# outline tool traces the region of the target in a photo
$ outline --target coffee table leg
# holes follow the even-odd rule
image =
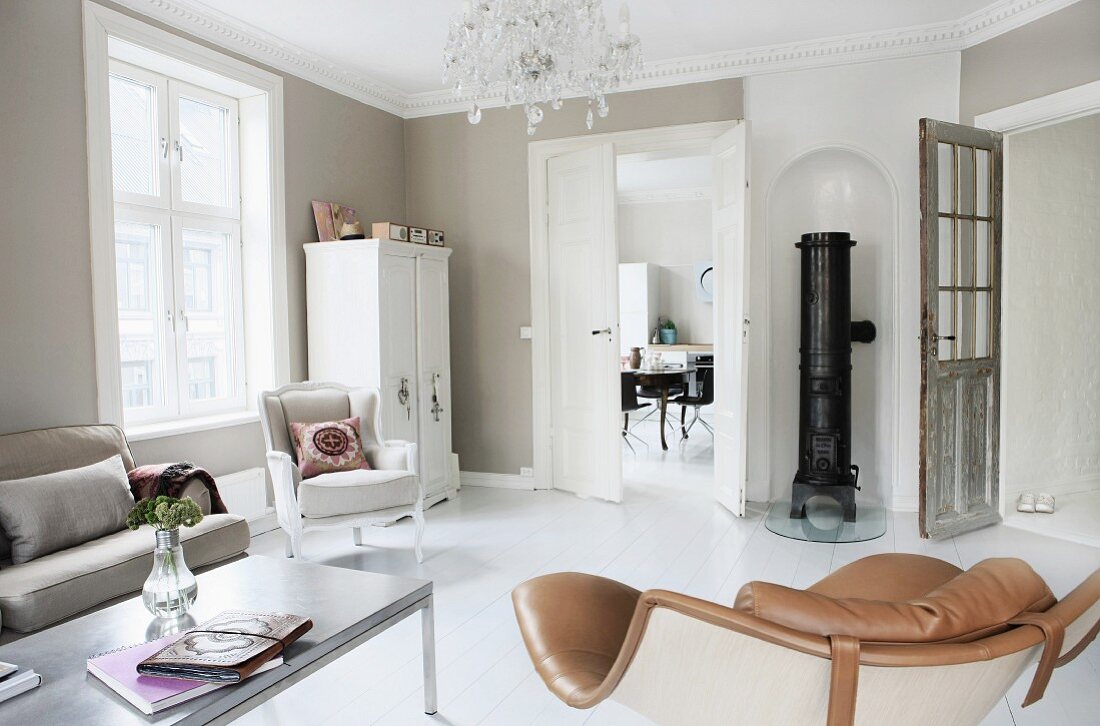
[[[434,611],[433,596],[428,596],[426,606],[421,610],[422,628],[423,672],[424,685],[425,713],[433,716],[437,711],[436,670],[434,623]]]

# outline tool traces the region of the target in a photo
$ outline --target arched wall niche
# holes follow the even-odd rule
[[[875,499],[889,504],[892,494],[892,455],[895,449],[893,383],[895,377],[894,282],[898,233],[898,196],[895,184],[881,163],[871,155],[854,147],[834,145],[809,150],[795,157],[779,171],[769,189],[765,201],[770,330],[769,349],[770,382],[771,498],[789,498],[790,484],[797,467],[799,373],[800,279],[800,253],[794,246],[803,233],[818,231],[849,231],[857,244],[852,251],[852,319],[874,321],[878,337],[872,344],[853,344],[852,404],[853,462],[861,467],[859,499]]]

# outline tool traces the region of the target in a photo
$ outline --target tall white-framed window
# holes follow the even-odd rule
[[[147,424],[245,410],[245,370],[244,291],[241,263],[242,253],[238,103],[234,98],[114,59],[109,64],[109,89],[119,355],[123,416],[125,424]]]
[[[95,357],[99,421],[122,425],[131,441],[258,421],[257,393],[291,380],[287,293],[284,152],[283,79],[269,71],[88,0],[83,0],[84,58]]]

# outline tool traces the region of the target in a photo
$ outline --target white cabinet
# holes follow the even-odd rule
[[[653,331],[657,325],[659,297],[658,288],[658,266],[647,263],[619,263],[619,306],[621,355],[629,355],[631,347],[647,347],[650,343]]]
[[[425,487],[427,506],[452,496],[459,487],[451,472],[451,430],[448,265],[451,249],[369,239],[306,244],[309,378],[315,381],[332,381],[351,386],[379,387],[382,399],[382,436],[387,439],[401,439],[418,442],[420,474]]]

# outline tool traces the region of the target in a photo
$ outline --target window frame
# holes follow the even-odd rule
[[[291,381],[286,214],[284,80],[282,76],[90,0],[83,0],[83,42],[89,211],[97,410],[99,421],[124,426],[128,439],[138,441],[258,422],[257,393]],[[245,409],[232,413],[138,425],[123,420],[115,261],[115,208],[111,146],[109,73],[112,59],[179,73],[184,80],[210,85],[238,100],[240,125],[249,134],[241,139],[241,234],[244,269],[245,318],[247,322]]]
[[[241,220],[240,189],[240,132],[238,100],[209,89],[194,85],[169,76],[167,85],[169,116],[169,136],[172,144],[171,157],[171,208],[175,211]],[[228,161],[227,191],[229,204],[225,206],[184,201],[183,195],[182,173],[186,155],[178,144],[182,142],[179,105],[181,97],[209,105],[227,109],[229,117],[226,138]]]
[[[156,168],[157,193],[152,195],[113,189],[113,167],[112,168],[112,186],[113,198],[116,203],[130,204],[167,209],[171,206],[170,191],[171,181],[170,134],[168,130],[169,108],[169,90],[167,77],[140,67],[112,58],[109,62],[109,75],[116,76],[154,88],[154,105],[156,112],[154,139],[159,138],[161,143],[152,150],[157,161]]]
[[[172,266],[174,297],[174,326],[177,374],[176,396],[179,415],[186,418],[239,411],[245,409],[246,371],[244,356],[245,346],[243,284],[241,261],[241,226],[238,222],[191,215],[174,214],[172,221]],[[231,349],[226,351],[229,358],[226,368],[230,374],[227,396],[209,401],[191,401],[188,393],[189,383],[186,375],[188,358],[187,353],[188,314],[185,309],[185,300],[183,246],[183,232],[185,228],[229,235],[227,254],[227,279],[239,281],[237,286],[229,285],[227,305],[230,309],[228,317]]]

